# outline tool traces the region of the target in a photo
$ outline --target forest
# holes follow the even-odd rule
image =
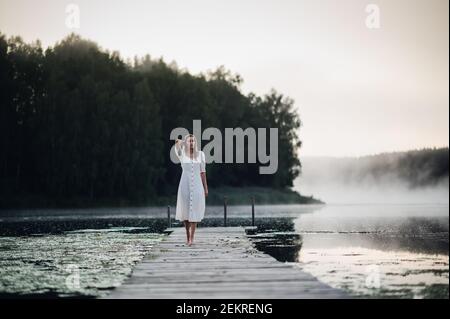
[[[272,89],[261,97],[253,93],[244,94],[241,89],[242,77],[221,66],[214,70],[195,75],[177,67],[176,63],[166,63],[162,58],[154,59],[149,55],[125,61],[118,52],[109,52],[94,42],[72,34],[58,42],[53,47],[43,48],[40,42],[26,43],[19,37],[7,37],[0,32],[0,180],[0,207],[44,205],[93,205],[97,203],[156,204],[162,198],[173,197],[176,193],[181,172],[180,167],[170,161],[169,152],[174,143],[169,138],[172,128],[183,127],[192,130],[193,119],[201,119],[203,127],[214,127],[223,130],[227,127],[254,128],[278,128],[278,171],[274,174],[259,175],[260,163],[220,164],[208,163],[207,172],[208,183],[211,189],[223,187],[263,187],[290,192],[295,178],[300,174],[301,164],[297,154],[301,144],[298,131],[302,124],[292,99]]]
[[[356,183],[360,183],[366,179],[369,178],[375,182],[394,178],[406,184],[411,189],[416,189],[443,184],[448,184],[449,172],[449,147],[435,148],[426,148],[400,152],[383,153],[375,155],[360,157],[353,163],[345,167],[342,174]]]
[[[380,188],[398,186],[410,191],[418,191],[426,189],[443,187],[448,189],[449,177],[449,147],[433,147],[431,148],[424,148],[405,151],[387,152],[356,157],[323,157],[303,158],[302,181],[307,184],[326,185],[334,183],[338,185],[360,188]]]

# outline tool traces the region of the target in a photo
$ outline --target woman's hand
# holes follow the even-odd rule
[[[183,141],[179,139],[176,139],[175,142],[175,148],[176,152],[177,152],[181,151],[183,143]]]
[[[206,188],[204,189],[205,197],[209,196],[208,195],[208,189]]]

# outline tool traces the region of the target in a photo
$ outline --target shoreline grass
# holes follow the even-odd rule
[[[174,205],[176,202],[176,193],[170,196],[150,197],[146,199],[133,200],[120,198],[109,198],[92,200],[88,198],[79,197],[67,198],[50,198],[45,196],[35,195],[27,195],[4,198],[0,198],[0,209],[34,209],[57,208],[91,208],[114,207],[136,207],[159,206]],[[226,195],[228,205],[251,205],[251,196],[255,196],[255,205],[268,204],[325,204],[312,196],[304,196],[297,192],[289,188],[283,189],[279,189],[267,187],[252,186],[246,187],[228,187],[209,188],[209,193],[206,201],[206,205],[223,205],[223,200]]]

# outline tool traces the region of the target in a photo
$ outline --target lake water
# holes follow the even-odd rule
[[[449,272],[449,204],[379,205],[337,205],[276,205],[256,206],[256,223],[259,232],[249,235],[258,248],[283,262],[288,262],[310,273],[331,286],[343,289],[356,296],[391,298],[448,298]],[[55,297],[86,296],[101,296],[120,284],[130,274],[134,264],[143,258],[163,236],[162,232],[167,225],[167,207],[135,208],[56,210],[0,210],[0,297],[31,296]],[[251,225],[251,208],[247,206],[228,206],[228,225]],[[208,206],[205,218],[200,227],[223,225],[223,206]]]
[[[262,232],[255,235],[254,240],[265,250],[280,260],[294,263],[300,268],[312,274],[322,281],[334,287],[343,289],[357,296],[383,298],[448,298],[449,270],[449,228],[448,205],[327,205],[312,213],[300,215],[293,220],[293,230],[280,232],[276,230]]]

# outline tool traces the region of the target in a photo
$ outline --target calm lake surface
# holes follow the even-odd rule
[[[310,273],[331,286],[343,289],[356,296],[383,298],[448,298],[449,274],[449,204],[377,205],[331,205],[274,205],[256,206],[258,232],[249,235],[257,248],[273,256],[282,262],[288,262]],[[135,263],[141,260],[163,237],[162,231],[167,227],[167,207],[152,207],[148,208],[118,208],[62,210],[0,210],[0,297],[34,296],[51,297],[91,297],[102,296],[121,284],[130,273]],[[228,225],[251,225],[251,208],[247,206],[228,206]],[[223,206],[207,206],[205,218],[200,227],[223,225]]]

